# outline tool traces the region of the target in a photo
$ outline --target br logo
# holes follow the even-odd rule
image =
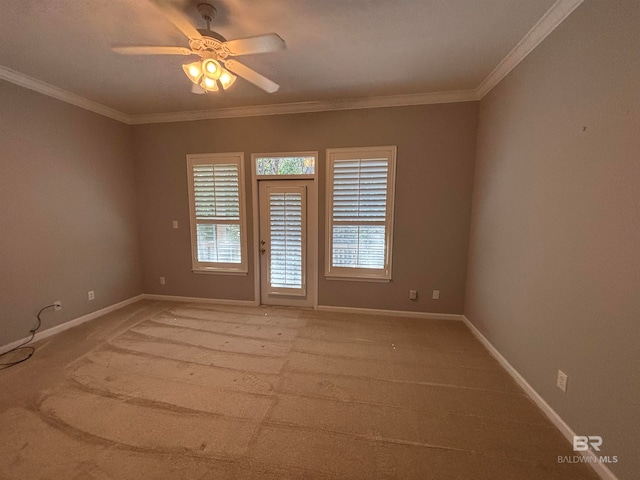
[[[602,437],[598,436],[573,436],[573,451],[588,451],[590,446],[594,451],[600,451],[600,447],[603,442]]]

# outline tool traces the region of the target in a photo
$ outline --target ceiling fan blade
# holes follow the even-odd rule
[[[234,60],[226,60],[225,65],[228,70],[269,93],[273,93],[279,90],[279,85],[248,67],[241,63]]]
[[[112,47],[112,51],[124,55],[194,55],[194,52],[187,48],[183,47],[145,46],[121,46],[119,47]]]
[[[181,11],[168,0],[151,0],[164,14],[183,34],[189,38],[201,38],[202,36],[192,24],[188,16]]]
[[[224,44],[228,49],[231,55],[236,56],[251,54],[264,53],[285,49],[286,45],[283,39],[275,33],[271,33],[262,35],[227,41]]]

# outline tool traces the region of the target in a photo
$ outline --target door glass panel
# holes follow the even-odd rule
[[[304,206],[302,192],[270,192],[269,197],[270,259],[270,285],[272,289],[291,289],[300,290],[304,288],[303,242],[303,220]]]

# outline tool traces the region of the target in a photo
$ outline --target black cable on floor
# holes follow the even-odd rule
[[[38,321],[36,327],[30,330],[30,337],[26,341],[10,350],[1,354],[0,353],[0,358],[11,353],[22,350],[28,352],[26,357],[20,359],[12,362],[0,363],[0,370],[6,369],[21,363],[27,360],[32,357],[35,352],[35,348],[31,346],[27,346],[34,338],[42,323],[40,316],[47,309],[55,307],[55,305],[54,304],[43,307],[37,314],[36,317]]]

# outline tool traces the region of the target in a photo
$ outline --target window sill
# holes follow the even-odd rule
[[[241,276],[248,276],[248,271],[239,271],[227,270],[205,269],[192,269],[192,273],[196,274],[215,275]]]
[[[347,276],[329,275],[325,274],[325,279],[328,280],[335,281],[333,280],[344,281],[371,282],[374,283],[391,283],[391,278],[362,277],[360,276]]]

